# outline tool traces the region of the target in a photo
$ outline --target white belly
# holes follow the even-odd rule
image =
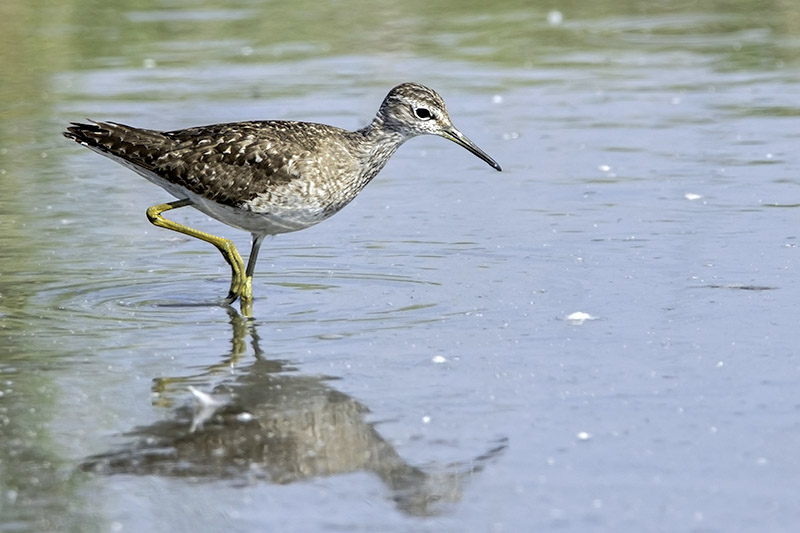
[[[169,182],[149,171],[106,153],[98,152],[129,168],[153,183],[160,186],[177,199],[189,199],[197,209],[211,217],[233,227],[255,234],[264,235],[272,235],[297,231],[319,223],[330,216],[330,212],[326,213],[322,206],[270,206],[268,210],[259,212],[217,204],[182,187]]]

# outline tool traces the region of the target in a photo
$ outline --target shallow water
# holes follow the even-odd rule
[[[143,1],[125,12],[102,3],[45,5],[11,0],[0,7],[0,186],[0,531],[531,531],[793,531],[799,518],[800,364],[796,327],[800,169],[797,158],[800,81],[800,12],[791,2],[660,3],[608,2],[549,4],[407,3],[272,5],[248,2],[175,4]],[[430,137],[409,141],[353,204],[320,226],[266,241],[256,270],[253,320],[214,303],[228,288],[228,268],[212,247],[148,225],[143,210],[170,197],[129,171],[60,137],[66,122],[90,117],[161,129],[257,118],[303,119],[356,128],[368,122],[389,87],[410,79],[432,86],[446,98],[453,122],[504,167],[501,175],[450,142]],[[235,240],[244,253],[248,236],[185,209],[175,219]],[[211,395],[217,409],[196,413],[194,391]]]

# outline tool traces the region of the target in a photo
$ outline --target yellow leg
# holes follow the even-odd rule
[[[230,304],[238,298],[242,299],[243,304],[252,300],[251,278],[245,276],[245,269],[243,261],[233,242],[229,240],[200,231],[164,218],[160,214],[166,211],[191,205],[192,201],[185,199],[153,206],[147,209],[148,220],[154,225],[199,239],[214,245],[221,253],[226,261],[230,265],[232,272],[232,278],[229,293],[225,301]]]

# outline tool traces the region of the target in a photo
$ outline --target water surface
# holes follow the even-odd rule
[[[394,3],[266,4],[247,2],[177,4],[143,1],[122,9],[102,3],[11,2],[0,7],[0,185],[0,531],[531,531],[794,531],[798,518],[800,371],[796,327],[800,169],[797,163],[800,13],[792,2],[636,3]],[[60,137],[66,122],[91,117],[162,129],[225,121],[271,118],[313,120],[353,129],[368,123],[389,87],[409,79],[432,86],[444,96],[455,124],[504,166],[502,175],[442,138],[409,141],[353,204],[322,225],[266,241],[257,267],[253,320],[212,303],[228,289],[228,267],[210,246],[148,225],[144,210],[171,198],[146,180]],[[248,236],[187,210],[174,219],[234,240],[246,252]],[[218,409],[198,414],[192,390],[211,395]]]

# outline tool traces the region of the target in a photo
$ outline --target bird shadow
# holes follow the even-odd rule
[[[125,435],[128,442],[119,449],[86,458],[80,468],[96,475],[126,474],[191,479],[195,481],[227,480],[237,487],[255,483],[292,484],[313,478],[367,471],[377,476],[400,511],[411,516],[430,516],[444,513],[460,500],[464,489],[471,479],[505,451],[508,445],[507,438],[497,439],[476,457],[447,464],[430,463],[422,466],[408,463],[367,418],[370,409],[363,403],[333,387],[331,377],[301,375],[288,361],[267,358],[261,348],[256,322],[228,307],[232,332],[231,350],[220,363],[206,367],[192,375],[154,379],[152,389],[162,406],[173,410],[169,417],[149,425],[134,428]],[[218,380],[211,393],[198,389],[211,380]],[[248,341],[255,357],[248,357]],[[193,396],[194,402],[179,400]]]

